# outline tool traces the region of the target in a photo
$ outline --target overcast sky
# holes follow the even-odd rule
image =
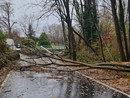
[[[34,13],[34,15],[38,14],[36,15],[40,14],[38,12],[40,11],[39,8],[35,7],[36,8],[27,8],[27,4],[34,3],[38,2],[40,0],[12,0],[14,11],[14,17],[13,15],[14,20],[18,21],[17,22],[21,21],[22,18],[20,18],[24,16],[24,14],[28,15],[26,14],[31,15],[29,14],[33,15]],[[42,20],[39,24],[40,31],[44,29],[41,27],[51,24],[58,23],[58,21],[56,17],[54,16],[52,16],[47,19]]]
[[[40,1],[40,0],[12,0],[13,3],[14,11],[15,12],[14,15],[16,19],[19,19],[21,16],[23,16],[24,14],[36,14],[36,12],[39,12],[40,11],[38,7],[35,7],[35,8],[27,8],[27,4],[30,4],[30,3],[38,3],[38,1]],[[55,20],[56,18],[54,19],[54,17],[52,19],[50,18],[48,22],[51,24],[57,22],[57,20]],[[52,17],[52,16],[51,16]],[[46,21],[47,21],[47,20]]]

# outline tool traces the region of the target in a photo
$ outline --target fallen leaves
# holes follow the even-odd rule
[[[100,81],[108,85],[118,89],[126,93],[130,94],[130,74],[128,74],[125,76],[126,73],[119,73],[111,71],[104,70],[98,69],[94,70],[90,69],[91,70],[83,71],[78,71],[88,76],[90,76],[95,79]]]

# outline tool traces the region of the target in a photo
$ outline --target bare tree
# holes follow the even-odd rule
[[[47,30],[44,30],[48,35],[50,39],[51,42],[55,44],[59,44],[57,45],[62,44],[63,44],[63,32],[62,34],[63,30],[62,32],[62,26],[59,24],[51,24],[53,25],[48,25],[47,29],[46,27]]]
[[[36,35],[35,34],[34,28],[35,29],[37,29],[38,25],[37,24],[39,23],[35,23],[39,21],[36,21],[36,17],[33,15],[25,15],[22,17],[22,21],[19,22],[20,26],[20,27],[22,31],[26,36],[30,38]]]
[[[13,15],[13,10],[11,2],[5,2],[7,1],[3,2],[0,6],[1,13],[0,18],[0,25],[4,28],[5,27],[9,34],[9,37],[11,37],[10,34],[11,34],[11,30],[13,26],[16,22],[12,22],[11,16]]]
[[[67,0],[55,0],[55,2],[56,8],[59,10],[57,10],[59,14],[62,21],[62,22],[65,21],[67,25],[68,29],[68,33],[69,47],[70,58],[73,58],[73,60],[76,60],[76,45],[73,29],[72,22],[72,18],[73,8],[70,7],[70,0],[65,1]]]

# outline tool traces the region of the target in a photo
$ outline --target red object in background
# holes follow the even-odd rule
[[[106,32],[101,36],[103,44],[107,44],[111,42],[112,38],[110,32],[112,31],[110,30]]]

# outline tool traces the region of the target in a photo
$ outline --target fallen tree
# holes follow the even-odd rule
[[[126,72],[130,72],[130,62],[107,62],[92,64],[85,63],[74,61],[67,59],[65,59],[58,55],[54,53],[53,53],[46,49],[45,48],[45,51],[43,47],[44,52],[36,48],[31,49],[26,47],[26,49],[30,49],[28,50],[32,52],[30,53],[32,53],[38,57],[32,58],[34,57],[30,57],[26,58],[26,61],[25,59],[21,59],[21,60],[27,62],[28,64],[29,62],[31,66],[27,66],[29,67],[30,67],[30,68],[35,66],[52,68],[52,66],[50,67],[48,66],[52,65],[56,65],[58,68],[58,66],[67,67],[71,67],[66,70],[63,69],[57,69],[56,67],[54,68],[53,66],[53,70],[54,69],[61,71],[76,71],[81,70],[96,69],[101,69],[110,70],[117,71]],[[35,60],[40,59],[44,62],[41,64],[40,62],[40,64]],[[44,60],[45,58],[48,59],[49,63]],[[31,62],[27,60],[31,59],[32,60]]]

